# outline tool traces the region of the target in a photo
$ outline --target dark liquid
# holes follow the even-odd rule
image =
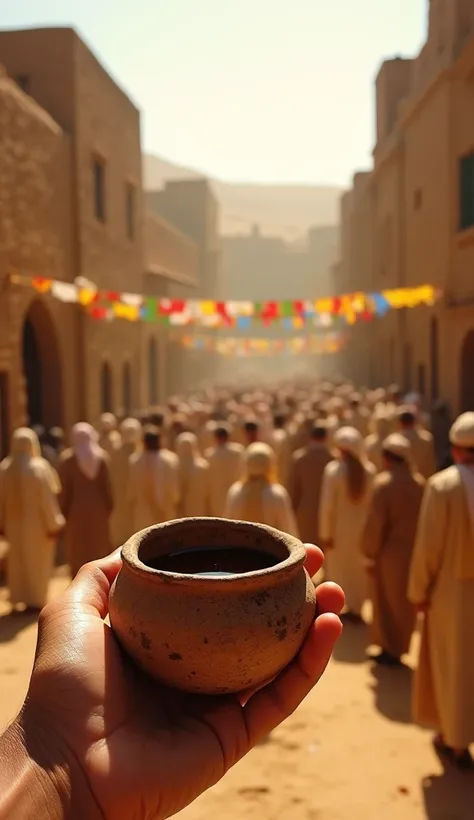
[[[184,550],[148,560],[147,565],[153,569],[182,574],[189,574],[212,577],[220,577],[246,573],[274,566],[280,562],[276,557],[269,553],[262,551],[237,547],[227,549],[219,548],[208,548]]]

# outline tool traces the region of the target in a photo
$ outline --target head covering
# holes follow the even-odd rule
[[[127,418],[122,423],[120,427],[120,431],[123,443],[125,444],[138,446],[142,430],[142,424],[135,418]]]
[[[355,428],[348,426],[338,428],[333,437],[334,446],[342,452],[347,453],[357,459],[361,458],[363,454],[363,439],[360,433]]]
[[[41,448],[39,439],[37,434],[33,429],[22,427],[14,431],[11,444],[11,456],[13,460],[17,459],[27,461],[32,458],[37,458],[41,457]]]
[[[404,460],[405,462],[410,463],[412,446],[406,437],[399,433],[393,433],[384,440],[382,446],[384,451]]]
[[[262,442],[252,443],[247,449],[245,458],[246,464],[246,473],[248,479],[260,478],[270,483],[274,483],[275,473],[275,457],[274,452],[270,446]]]
[[[94,480],[97,476],[99,471],[101,460],[101,449],[98,443],[98,435],[96,431],[90,424],[84,423],[77,423],[72,429],[71,436],[73,451],[81,471],[89,480]]]
[[[474,412],[466,412],[459,416],[451,427],[449,437],[451,444],[456,447],[468,449],[474,448]]]
[[[100,418],[100,426],[101,432],[108,433],[117,429],[117,419],[112,413],[108,412],[102,414]]]

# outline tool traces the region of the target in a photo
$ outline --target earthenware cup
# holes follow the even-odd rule
[[[173,521],[146,529],[133,536],[122,548],[123,565],[110,593],[110,623],[122,647],[145,672],[171,687],[195,693],[212,694],[233,693],[259,686],[279,673],[296,655],[315,616],[315,592],[313,583],[304,568],[306,553],[304,546],[298,539],[264,525],[213,518],[196,518]],[[164,556],[194,549],[229,549],[238,547],[268,553],[270,566],[260,570],[219,577],[184,574],[151,568],[149,564]]]

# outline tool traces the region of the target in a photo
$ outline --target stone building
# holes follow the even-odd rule
[[[357,174],[341,208],[342,236],[340,259],[334,270],[338,291],[349,292],[431,284],[439,288],[444,295],[435,307],[393,312],[383,318],[354,329],[353,338],[340,363],[346,373],[371,384],[397,381],[406,389],[417,389],[430,402],[440,397],[448,399],[454,412],[474,407],[474,6],[471,0],[430,1],[427,41],[414,59],[394,58],[383,63],[376,80],[377,129],[373,168],[369,173]]]
[[[165,397],[167,390],[164,368],[167,340],[159,325],[117,320],[110,322],[95,321],[77,305],[65,304],[8,283],[11,272],[72,282],[82,276],[101,289],[143,294],[145,286],[153,287],[154,295],[165,295],[176,286],[193,293],[198,273],[198,252],[195,243],[161,219],[146,217],[141,176],[140,113],[71,28],[0,31],[0,63],[6,68],[0,77],[0,408],[2,451],[14,426],[26,422],[68,427],[80,417],[95,421],[102,410],[131,412]]]

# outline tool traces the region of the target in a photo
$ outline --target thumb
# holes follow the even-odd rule
[[[122,565],[121,556],[121,550],[117,549],[105,558],[85,564],[80,570],[58,603],[63,606],[68,605],[76,609],[86,610],[95,614],[102,619],[108,614],[108,599],[111,587]]]

